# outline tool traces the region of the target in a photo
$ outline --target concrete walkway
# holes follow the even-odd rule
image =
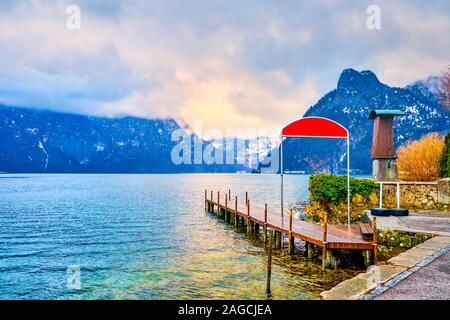
[[[377,225],[379,228],[410,232],[431,233],[444,236],[450,236],[450,213],[446,212],[415,212],[405,217],[397,217],[391,216],[385,217],[377,216]],[[365,211],[366,215],[372,220],[372,217],[369,211]]]
[[[374,298],[376,300],[450,300],[450,252],[447,253],[433,261],[428,265],[422,268],[383,293],[379,296]]]

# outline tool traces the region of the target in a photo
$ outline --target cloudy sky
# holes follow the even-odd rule
[[[279,129],[284,124],[300,116],[325,93],[333,89],[342,70],[349,67],[359,70],[369,69],[375,72],[381,81],[390,85],[403,86],[422,78],[440,73],[450,60],[450,1],[392,1],[284,0],[280,1],[258,0],[128,0],[88,0],[84,1],[46,0],[0,0],[0,104],[36,107],[87,114],[111,116],[125,114],[147,117],[181,117],[190,123],[201,120],[206,128],[256,128]],[[368,5],[377,4],[381,11],[381,30],[369,30],[366,25]],[[67,29],[67,7],[74,4],[81,8],[81,30]]]

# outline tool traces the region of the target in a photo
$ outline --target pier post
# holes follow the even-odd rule
[[[228,192],[228,197],[231,201],[231,189],[229,189]]]
[[[248,192],[246,192],[245,195],[245,202],[247,206],[248,203]]]
[[[281,247],[281,233],[277,231],[275,231],[275,246],[277,249]]]
[[[250,200],[247,200],[247,233],[251,233],[251,228],[250,211]]]
[[[325,270],[326,266],[327,252],[327,225],[328,221],[327,215],[325,215],[323,225],[323,234],[322,259],[322,270]]]
[[[268,298],[271,296],[271,278],[272,258],[272,252],[273,234],[273,230],[269,231],[269,237],[268,256],[267,269],[267,273],[266,278],[267,276],[266,289],[266,294]]]
[[[207,197],[207,189],[205,189],[205,197],[204,201],[205,205],[205,214],[208,210],[208,206]]]
[[[263,236],[264,240],[264,242],[267,242],[267,203],[265,203],[264,220],[263,230],[264,234]]]
[[[224,217],[224,221],[227,222],[228,220],[228,198],[226,193],[225,195],[225,206]]]
[[[238,207],[237,196],[235,196],[235,211],[234,220],[235,226],[237,229],[238,225],[238,219],[239,217],[237,213]]]
[[[211,190],[210,193],[210,199],[209,212],[212,213],[214,212],[213,197],[213,190]]]
[[[289,229],[288,244],[289,248],[288,250],[290,255],[292,255],[294,251],[294,239],[292,235],[292,225],[293,221],[292,220],[293,218],[292,209],[290,209],[289,224]]]
[[[373,231],[373,247],[374,263],[376,266],[377,262],[378,254],[377,237],[377,226],[376,217],[373,217],[372,227]]]
[[[365,267],[369,267],[371,263],[371,250],[363,250],[364,263]]]
[[[330,267],[336,270],[337,268],[337,260],[332,249],[327,249],[327,253],[326,262],[327,267]]]
[[[213,197],[213,190],[211,190],[210,193],[210,202],[211,200],[210,207],[210,213],[214,213]]]
[[[220,215],[220,191],[218,191],[217,194],[217,215]]]
[[[314,244],[313,244],[309,242],[307,242],[306,245],[307,249],[307,253],[308,259],[313,259],[314,257]]]

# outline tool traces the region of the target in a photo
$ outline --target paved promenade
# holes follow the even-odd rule
[[[384,228],[401,231],[412,232],[435,233],[444,236],[450,236],[450,213],[446,212],[412,212],[409,216],[403,217],[396,217],[392,216],[386,217],[377,217],[377,224],[379,228]],[[370,211],[366,211],[366,214],[372,219]]]
[[[450,300],[450,252],[448,252],[441,257],[435,260],[396,285],[386,291],[374,299],[377,300]]]

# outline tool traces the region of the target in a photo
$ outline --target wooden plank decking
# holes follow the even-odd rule
[[[245,224],[249,224],[258,229],[262,227],[265,232],[271,230],[288,236],[290,242],[297,238],[310,244],[320,246],[323,250],[323,255],[326,256],[325,250],[335,249],[364,250],[366,255],[373,251],[375,260],[377,255],[377,250],[376,237],[374,236],[373,240],[364,240],[359,224],[352,225],[350,229],[346,226],[326,224],[320,225],[291,218],[291,214],[285,214],[283,219],[278,211],[266,210],[267,206],[263,207],[253,206],[248,198],[241,204],[237,202],[237,197],[231,198],[231,190],[225,196],[225,200],[220,202],[220,192],[217,192],[216,200],[214,200],[212,191],[209,199],[205,189],[205,211],[222,214],[230,220],[234,220],[235,224],[241,218]]]

